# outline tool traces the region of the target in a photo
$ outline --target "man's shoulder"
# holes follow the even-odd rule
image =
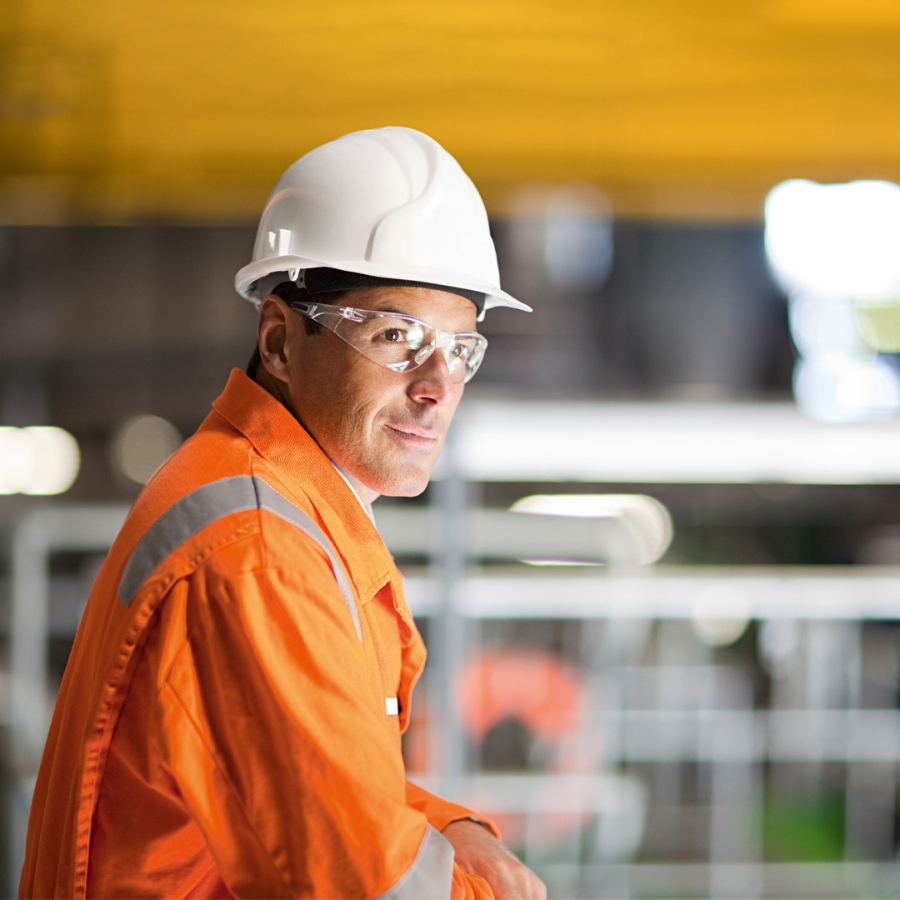
[[[196,467],[189,447],[154,478],[136,502],[123,531],[128,562],[122,578],[124,592],[132,597],[151,579],[169,583],[202,570],[232,577],[260,568],[309,569],[313,558],[324,563],[331,547],[322,530],[318,513],[307,496],[296,490],[288,491],[285,484],[264,460],[243,458],[240,465],[224,465],[229,460],[220,458],[213,467]]]

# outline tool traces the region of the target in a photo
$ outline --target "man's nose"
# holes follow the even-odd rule
[[[455,394],[455,386],[450,371],[448,357],[450,348],[439,348],[441,352],[434,352],[436,348],[432,345],[424,362],[411,373],[412,379],[409,393],[411,397],[419,402],[432,402],[438,404],[444,403],[454,398]]]

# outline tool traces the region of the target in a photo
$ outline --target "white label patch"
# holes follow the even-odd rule
[[[390,716],[399,714],[399,707],[398,698],[394,697],[387,697],[385,700],[386,713]]]

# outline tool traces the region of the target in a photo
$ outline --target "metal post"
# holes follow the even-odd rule
[[[750,898],[762,896],[764,886],[759,835],[754,833],[753,821],[761,810],[761,774],[757,765],[750,758],[741,761],[714,760],[712,764],[712,785],[710,809],[710,897],[729,897]]]
[[[459,711],[454,693],[454,683],[464,653],[465,621],[459,613],[457,596],[465,575],[467,486],[459,474],[452,470],[445,479],[434,484],[435,501],[440,515],[440,526],[436,531],[439,539],[433,555],[438,567],[440,605],[438,613],[430,622],[433,666],[431,696],[437,727],[433,733],[434,751],[441,792],[450,799],[458,799],[465,765],[465,744]]]
[[[12,541],[11,568],[11,660],[10,715],[14,776],[7,816],[10,831],[9,896],[15,896],[25,853],[25,834],[35,779],[49,726],[54,699],[47,683],[47,645],[49,614],[49,554],[55,550],[107,551],[115,539],[128,512],[127,506],[95,507],[42,508],[25,515],[16,528]]]
[[[49,722],[46,678],[49,581],[47,566],[47,555],[53,523],[43,510],[25,516],[15,531],[12,542],[11,569],[11,669],[10,702],[13,761],[17,776],[28,777],[36,772]]]

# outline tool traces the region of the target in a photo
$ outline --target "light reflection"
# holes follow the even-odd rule
[[[794,371],[794,394],[800,408],[813,418],[834,423],[888,419],[900,411],[900,380],[890,365],[874,357],[874,351],[900,351],[900,317],[897,300],[900,290],[900,186],[884,181],[858,181],[845,184],[822,185],[795,179],[776,186],[767,197],[765,244],[772,271],[789,296],[791,334],[802,357]]]
[[[548,200],[545,212],[544,259],[547,275],[555,286],[565,289],[587,289],[600,287],[606,280],[613,262],[613,235],[611,215],[604,197],[598,191],[585,189],[557,190]]]
[[[660,501],[647,495],[627,494],[562,494],[558,495],[531,495],[516,501],[509,509],[514,512],[556,516],[569,516],[581,518],[613,518],[621,520],[640,549],[640,562],[645,565],[658,561],[669,547],[673,534],[672,520],[668,510]],[[549,560],[529,561],[541,565],[571,565],[571,563]]]
[[[847,298],[823,298],[806,294],[791,298],[789,305],[789,322],[792,337],[797,348],[804,357],[813,357],[833,354],[852,355],[870,355],[857,328],[854,304]]]
[[[747,594],[734,585],[713,585],[700,592],[694,600],[691,620],[694,631],[700,640],[713,647],[723,647],[734,643],[743,635],[749,623],[751,608]]]
[[[774,274],[788,293],[809,292],[825,297],[880,298],[900,293],[900,191],[897,185],[883,181],[856,181],[845,184],[824,185],[800,179],[783,182],[771,191],[765,205],[765,246]]]
[[[113,441],[112,453],[115,464],[126,477],[139,484],[146,484],[159,468],[178,448],[182,441],[181,435],[173,424],[160,417],[152,415],[141,415],[128,420],[118,430]]]
[[[77,476],[80,466],[80,452],[77,442],[73,436],[63,429],[51,426],[32,426],[27,428],[0,427],[0,494],[54,495],[63,493],[69,489]]]
[[[900,378],[889,364],[877,358],[834,357],[825,359],[800,360],[796,366],[794,378],[794,392],[799,406],[812,417],[827,422],[875,421],[889,419],[900,410]]]

